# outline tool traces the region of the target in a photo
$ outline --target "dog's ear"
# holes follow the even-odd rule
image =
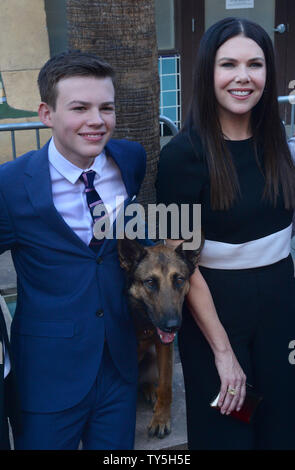
[[[165,244],[164,240],[162,239],[158,239],[160,240],[156,240],[153,245],[154,246],[164,246]]]
[[[140,243],[135,240],[130,240],[126,238],[118,240],[118,251],[120,266],[128,272],[132,271],[144,257],[146,255],[146,251],[144,247]]]
[[[192,249],[184,249],[182,245],[186,242],[190,242],[194,239],[187,240],[183,242],[179,245],[176,247],[175,252],[188,262],[189,266],[191,267],[191,271],[193,272],[199,261],[201,252],[204,244],[204,238],[202,233],[202,235],[201,242],[199,247],[196,249],[190,250]]]

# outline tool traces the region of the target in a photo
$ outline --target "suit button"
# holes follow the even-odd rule
[[[98,263],[96,264],[101,264],[103,260],[101,256],[99,256],[96,261]]]
[[[102,317],[104,314],[103,309],[99,309],[96,313],[97,318],[98,317]]]

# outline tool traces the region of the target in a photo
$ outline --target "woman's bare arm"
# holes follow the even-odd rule
[[[197,267],[190,279],[190,288],[186,298],[186,302],[193,317],[209,344],[215,356],[215,363],[220,377],[221,383],[220,395],[218,405],[221,409],[221,412],[228,414],[235,409],[240,409],[245,397],[245,389],[246,377],[237,360],[231,346],[226,332],[218,317],[210,291],[207,284],[200,271]],[[167,240],[166,244],[175,248],[182,241],[176,240]],[[237,394],[233,396],[227,393],[228,386],[237,390]]]

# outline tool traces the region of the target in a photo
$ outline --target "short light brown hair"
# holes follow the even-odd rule
[[[38,76],[38,83],[41,100],[51,106],[55,110],[57,95],[57,84],[60,79],[76,76],[92,76],[98,78],[103,78],[110,77],[114,84],[115,72],[111,65],[101,59],[94,54],[77,50],[62,52],[48,60],[41,69]]]

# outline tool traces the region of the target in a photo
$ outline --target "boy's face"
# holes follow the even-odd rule
[[[57,97],[55,110],[46,103],[41,103],[39,109],[39,115],[42,122],[52,128],[52,132],[57,150],[69,161],[80,168],[85,169],[91,166],[94,158],[100,154],[111,137],[116,124],[114,96],[115,95],[113,83],[110,77],[103,78],[74,76],[62,79],[57,84]]]

